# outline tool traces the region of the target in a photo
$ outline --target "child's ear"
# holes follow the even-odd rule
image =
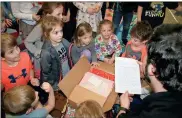
[[[47,37],[48,37],[47,33],[45,32],[44,31],[44,36]]]
[[[6,59],[2,57],[1,56],[1,60],[5,61],[4,60]]]
[[[145,44],[149,41],[147,40],[146,40],[141,43]]]
[[[154,74],[156,71],[156,67],[154,65],[150,64],[149,64],[147,68],[148,68],[148,75],[150,76],[154,76],[156,74]]]

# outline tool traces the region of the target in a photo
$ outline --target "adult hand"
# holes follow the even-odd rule
[[[70,21],[70,17],[68,16],[63,16],[63,22],[65,22],[65,23]]]
[[[97,13],[99,12],[101,8],[100,5],[96,5],[94,10],[96,14]]]
[[[130,96],[127,90],[126,92],[121,95],[120,98],[120,103],[121,107],[123,107],[127,109],[129,109],[130,105],[130,102],[133,100],[131,96],[130,98],[131,94]]]
[[[87,13],[91,15],[93,15],[95,11],[93,8],[89,7],[88,9],[87,7]]]

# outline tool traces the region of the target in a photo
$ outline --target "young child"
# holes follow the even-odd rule
[[[38,118],[38,117],[42,118],[46,118],[51,110],[54,108],[55,104],[55,99],[53,90],[49,83],[46,83],[46,82],[42,84],[42,89],[49,93],[49,96],[47,104],[43,107],[39,107],[38,104],[39,99],[38,94],[38,93],[34,91],[31,87],[27,85],[23,85],[17,86],[11,89],[4,94],[3,99],[3,105],[6,113],[6,117],[8,118],[9,117],[32,118]]]
[[[95,48],[97,56],[98,59],[105,62],[106,63],[113,64],[115,60],[115,57],[121,56],[120,55],[122,51],[122,50],[119,40],[118,40],[116,35],[114,33],[113,35],[114,28],[112,22],[108,20],[104,20],[100,22],[98,31],[99,35],[95,38]]]
[[[77,15],[77,27],[80,23],[85,22],[86,22],[90,24],[94,33],[96,34],[98,25],[99,25],[99,22],[102,21],[102,16],[101,12],[102,2],[73,2],[74,5],[79,9]]]
[[[41,20],[33,29],[27,37],[24,42],[27,49],[34,61],[34,65],[35,75],[37,78],[40,78],[40,57],[41,49],[43,44],[43,40],[41,39],[43,35],[41,25],[42,25]],[[43,17],[51,15],[52,16],[54,16],[60,19],[60,21],[63,17],[62,18],[63,10],[63,4],[60,2],[45,2],[42,7],[41,10],[42,8],[43,13]]]
[[[11,7],[13,15],[17,18],[20,19],[19,25],[20,27],[20,32],[22,32],[22,39],[24,40],[28,35],[36,24],[36,22],[40,20],[40,15],[37,15],[37,13],[41,7],[42,5],[37,2],[11,2]]]
[[[132,58],[137,60],[143,63],[144,65],[146,62],[147,54],[147,50],[146,43],[149,39],[153,31],[151,25],[146,21],[143,21],[139,22],[132,28],[131,33],[131,39],[127,44],[125,50],[125,51],[122,55],[122,57]]]
[[[39,82],[38,79],[34,78],[34,72],[33,74],[32,64],[28,54],[25,52],[20,52],[20,50],[17,44],[15,37],[7,33],[2,33],[4,34],[1,34],[1,69],[2,74],[1,79],[1,83],[2,89],[5,88],[5,91],[18,85],[25,85],[30,81],[32,85],[37,86],[39,86]]]
[[[67,52],[62,42],[63,38],[63,32],[62,30],[63,26],[63,22],[61,22],[58,18],[51,16],[47,16],[42,19],[42,28],[44,39],[44,43],[42,47],[41,56],[41,62],[40,60],[41,68],[41,81],[45,82],[49,82],[55,91],[59,90],[58,86],[57,86],[60,80],[68,73],[70,69],[68,61]]]
[[[104,113],[100,105],[95,101],[91,100],[87,100],[87,101],[82,102],[78,107],[75,112],[75,118],[105,118]]]
[[[91,65],[96,66],[98,66],[96,55],[95,49],[94,48],[94,44],[92,40],[93,39],[92,34],[92,28],[90,24],[86,22],[82,22],[84,23],[79,24],[77,28],[76,29],[74,36],[74,45],[79,48],[81,49],[80,54],[79,52],[75,52],[73,49],[72,50],[71,55],[72,53],[72,59],[74,64],[78,61],[80,57],[86,56],[91,63]],[[74,55],[74,51],[75,53]]]

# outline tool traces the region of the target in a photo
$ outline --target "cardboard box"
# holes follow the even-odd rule
[[[82,87],[78,86],[78,85],[82,79],[85,73],[89,71],[91,67],[91,66],[87,58],[82,57],[77,63],[64,78],[58,85],[59,87],[67,97],[69,101],[73,108],[75,108],[82,102],[88,99],[92,99],[97,101],[97,102],[101,104],[101,107],[103,104],[103,111],[105,112],[110,110],[115,102],[117,95],[117,93],[115,93],[114,86],[112,91],[110,94],[107,98],[106,102],[104,104],[103,102],[106,98],[100,95],[90,91]],[[101,62],[99,62],[100,66],[98,68],[107,72],[114,74],[114,67],[115,66],[111,65]]]

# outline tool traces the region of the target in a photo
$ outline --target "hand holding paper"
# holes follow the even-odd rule
[[[127,91],[131,94],[141,94],[141,88],[140,75],[140,71],[139,66],[136,60],[130,58],[116,57],[115,62],[115,92],[120,93],[125,93],[125,91]]]

